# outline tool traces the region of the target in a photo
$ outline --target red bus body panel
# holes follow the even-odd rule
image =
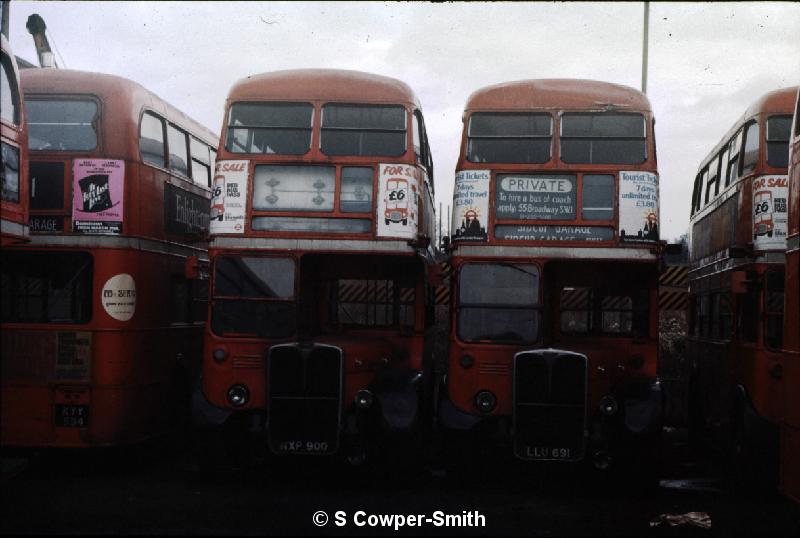
[[[800,386],[800,92],[798,92],[791,135],[789,171],[789,201],[788,230],[785,277],[784,342],[785,359],[783,379],[785,384],[784,395],[785,406],[782,427],[781,456],[781,481],[780,486],[783,493],[800,503],[800,462],[797,457],[800,452],[800,398],[797,393]]]
[[[3,69],[10,67],[10,81],[12,93],[16,93],[16,97],[19,117],[17,122],[8,122],[4,119],[0,120],[0,134],[3,144],[7,144],[17,151],[19,164],[18,175],[19,182],[17,192],[18,200],[9,200],[3,199],[0,203],[2,230],[0,234],[0,246],[4,246],[27,241],[29,236],[28,223],[28,143],[27,124],[25,117],[24,100],[20,86],[19,72],[15,57],[5,37],[1,36],[0,41],[2,45]]]
[[[63,178],[54,179],[64,186],[64,203],[61,209],[32,211],[32,216],[52,222],[54,230],[33,232],[30,243],[5,251],[14,256],[73,254],[83,253],[91,258],[90,318],[80,323],[6,322],[4,309],[2,349],[2,445],[24,447],[75,447],[108,446],[139,442],[169,432],[183,407],[188,407],[188,393],[180,388],[198,373],[202,342],[202,321],[182,322],[172,317],[170,304],[176,286],[186,284],[184,273],[188,257],[206,258],[205,244],[190,244],[184,235],[168,230],[167,183],[208,201],[210,176],[203,187],[166,169],[142,163],[139,150],[139,122],[145,109],[186,130],[209,146],[216,143],[215,135],[137,84],[116,76],[67,70],[33,69],[22,72],[22,86],[29,100],[48,98],[86,98],[97,102],[99,115],[94,124],[98,147],[89,151],[31,151],[32,163],[63,165]],[[123,189],[124,217],[121,234],[99,235],[73,231],[72,212],[73,165],[77,161],[93,159],[117,160],[124,166]],[[111,278],[129,274],[135,284],[133,314],[113,317],[105,305]],[[56,415],[58,405],[85,406],[89,419],[59,425]],[[178,401],[179,393],[186,395],[186,402]]]

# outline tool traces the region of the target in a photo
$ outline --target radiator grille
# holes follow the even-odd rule
[[[333,454],[338,450],[341,413],[342,377],[343,358],[341,349],[325,345],[302,346],[295,344],[285,344],[272,347],[269,352],[267,374],[268,398],[268,437],[270,449],[277,453],[308,454]]]
[[[525,459],[574,461],[584,458],[586,430],[587,359],[584,355],[566,351],[547,349],[519,353],[515,356],[514,371],[514,450],[517,457]]]

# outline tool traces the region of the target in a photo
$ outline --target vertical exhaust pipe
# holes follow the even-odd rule
[[[46,24],[40,15],[36,14],[31,14],[26,23],[26,27],[33,38],[38,57],[40,67],[45,68],[58,68],[55,58],[46,35]]]

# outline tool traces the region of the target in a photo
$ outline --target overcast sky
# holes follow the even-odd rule
[[[463,107],[470,93],[483,86],[507,81],[537,78],[587,78],[641,87],[643,3],[345,3],[41,2],[13,1],[10,5],[10,42],[15,54],[37,64],[32,38],[24,27],[29,14],[39,13],[47,23],[49,39],[63,67],[120,75],[138,82],[219,133],[226,95],[233,82],[250,74],[293,68],[342,68],[376,73],[404,80],[413,88],[422,103],[434,159],[437,201],[450,206]],[[800,84],[800,3],[651,3],[650,21],[648,94],[657,120],[656,134],[661,182],[661,238],[676,238],[687,229],[692,182],[698,164],[750,103],[767,91]]]

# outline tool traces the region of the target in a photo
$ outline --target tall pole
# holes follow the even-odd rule
[[[10,6],[10,1],[0,1],[2,22],[0,32],[7,39],[9,39],[9,28]]]
[[[642,74],[641,91],[646,94],[647,88],[648,55],[648,44],[649,22],[649,1],[644,1],[644,19],[643,42],[642,65]]]
[[[437,246],[438,246],[442,236],[442,204],[441,201],[439,205],[438,222],[438,234],[436,238],[437,244],[436,242]]]

